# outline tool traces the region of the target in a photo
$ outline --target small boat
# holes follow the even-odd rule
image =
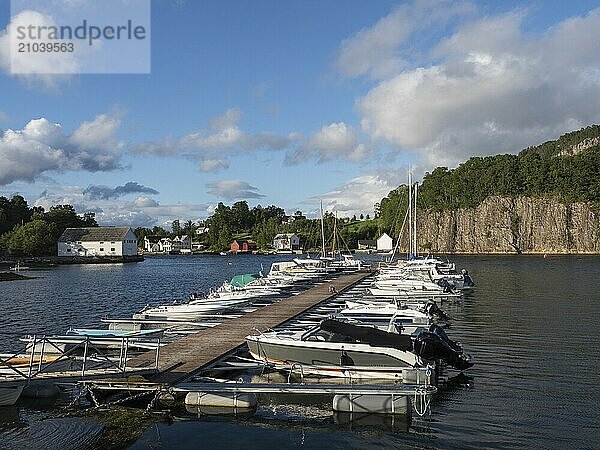
[[[67,370],[71,366],[71,362],[68,357],[54,356],[48,356],[47,354],[42,358],[38,355],[34,354],[33,359],[31,354],[18,354],[12,355],[4,354],[0,354],[0,358],[4,361],[0,366],[0,375],[12,376],[19,375],[19,372],[24,373],[28,373],[30,365],[35,369],[42,365],[45,366],[52,364],[53,371]]]
[[[229,298],[223,299],[219,297],[203,297],[196,295],[188,303],[177,303],[170,305],[152,306],[148,305],[138,312],[133,315],[133,319],[148,319],[191,320],[199,318],[207,314],[213,314],[216,312],[226,310],[235,307],[241,306],[248,303],[250,299],[254,299],[255,297],[246,296],[244,292],[240,292],[238,296],[234,297],[235,294],[230,295]]]
[[[44,341],[35,343],[34,353],[41,353],[43,348],[44,354],[58,354],[66,352],[77,347],[83,351],[87,337],[90,345],[98,349],[118,349],[126,344],[129,349],[149,350],[154,349],[158,346],[158,340],[162,335],[163,329],[137,330],[114,330],[104,329],[100,330],[92,329],[70,329],[63,335],[59,335],[47,337]],[[27,336],[19,340],[29,344],[29,352],[34,342],[34,336]]]
[[[163,338],[164,330],[159,328],[138,330],[122,330],[100,329],[89,329],[71,328],[66,333],[67,336],[86,336],[92,338],[147,338]]]
[[[333,319],[326,319],[317,326],[307,331],[275,331],[245,337],[252,358],[272,364],[277,368],[290,370],[295,366],[300,366],[304,374],[308,374],[356,379],[403,379],[406,370],[418,368],[435,368],[435,361],[441,359],[450,365],[461,370],[471,367],[473,363],[470,357],[464,353],[459,345],[448,338],[442,328],[432,324],[429,330],[422,330],[414,336],[383,331],[374,327],[357,325]]]
[[[227,253],[225,252],[220,252],[219,255],[223,256],[227,256]]]
[[[11,267],[9,267],[9,270],[14,271],[29,270],[30,268],[31,267],[21,265],[20,262],[17,262],[15,266]]]
[[[4,385],[0,386],[0,407],[5,406],[11,406],[15,404],[18,400],[24,388],[24,384],[17,384],[13,385]]]

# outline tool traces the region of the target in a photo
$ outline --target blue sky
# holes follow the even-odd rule
[[[600,120],[600,13],[591,2],[450,2],[441,0],[391,1],[218,1],[166,0],[152,2],[152,73],[131,75],[16,76],[9,74],[0,31],[0,195],[23,194],[30,203],[45,206],[67,202],[82,210],[95,210],[101,224],[159,225],[175,219],[205,218],[217,203],[246,199],[251,204],[276,204],[290,210],[316,211],[319,198],[342,215],[372,213],[372,205],[406,178],[408,164],[420,175],[438,165],[454,166],[469,156],[513,152]],[[0,30],[10,23],[9,3],[5,1],[0,6]],[[102,186],[103,196],[89,194]]]

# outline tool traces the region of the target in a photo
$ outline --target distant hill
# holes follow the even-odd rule
[[[525,149],[518,154],[506,154],[484,157],[473,157],[453,169],[439,167],[425,175],[423,182],[419,189],[418,204],[420,208],[433,211],[450,210],[475,207],[491,196],[518,197],[549,197],[564,203],[577,202],[600,203],[600,125],[592,125],[577,131],[565,134],[558,139]],[[402,186],[389,194],[380,204],[380,212],[383,229],[391,227],[399,211],[404,210],[407,200],[407,186]]]
[[[592,125],[585,128],[565,134],[556,140],[552,141],[548,141],[542,144],[525,149],[519,153],[519,156],[524,157],[536,154],[543,158],[548,158],[558,156],[574,156],[590,148],[594,148],[597,150],[600,143],[600,125]]]
[[[505,154],[486,157],[473,157],[452,170],[442,166],[426,174],[418,192],[419,222],[419,248],[429,251],[480,253],[508,252],[573,253],[600,253],[600,227],[598,219],[600,208],[600,125],[593,125],[564,135],[556,140],[522,150],[519,154]],[[388,194],[380,203],[378,211],[380,229],[396,235],[400,234],[408,200],[408,187],[403,185]],[[402,236],[406,242],[406,229]]]

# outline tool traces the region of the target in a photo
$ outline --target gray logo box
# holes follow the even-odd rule
[[[151,70],[151,9],[150,0],[11,0],[11,21],[7,28],[10,58],[10,73],[25,75],[46,74],[148,74]]]

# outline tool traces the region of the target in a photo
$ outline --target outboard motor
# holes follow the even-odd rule
[[[429,329],[429,332],[433,333],[439,337],[443,341],[448,344],[448,346],[457,352],[463,352],[462,346],[457,342],[450,339],[444,329],[438,325],[432,324]]]
[[[425,306],[425,311],[431,316],[437,318],[437,319],[445,322],[449,322],[451,319],[451,317],[438,307],[438,305],[434,302],[436,301],[429,301]]]
[[[435,360],[440,359],[445,361],[449,365],[459,370],[464,370],[474,365],[471,357],[463,352],[459,344],[450,340],[442,329],[436,325],[432,325],[429,331],[421,331],[415,338],[413,344],[413,352],[424,359],[431,360]]]
[[[453,287],[446,279],[442,278],[437,282],[437,285],[444,289],[443,290],[444,293],[451,293],[453,289]]]
[[[472,287],[475,285],[474,281],[470,275],[469,274],[467,270],[463,268],[461,272],[463,276],[463,285],[466,286]]]

